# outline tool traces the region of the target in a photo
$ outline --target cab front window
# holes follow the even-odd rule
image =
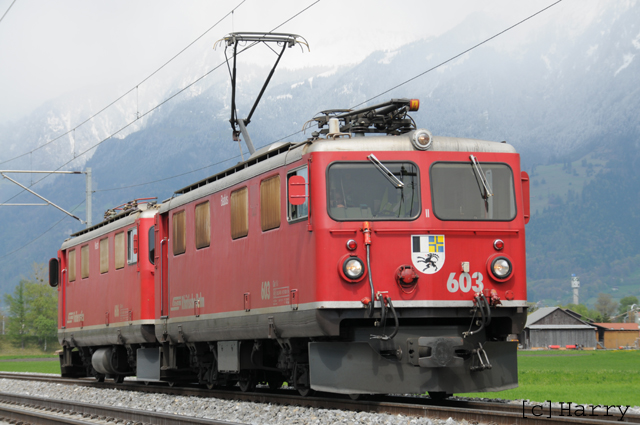
[[[472,163],[439,162],[432,165],[430,172],[433,206],[433,210],[436,217],[441,220],[472,221],[509,221],[514,219],[516,215],[516,209],[513,174],[511,169],[507,164],[495,163],[481,163],[480,168],[475,169]],[[488,193],[482,181],[482,174],[484,175],[489,191]]]
[[[328,211],[331,218],[337,221],[364,220],[414,220],[420,213],[420,191],[418,167],[414,163],[408,162],[382,162],[383,166],[394,176],[387,175],[370,162],[339,162],[329,165],[327,183]]]

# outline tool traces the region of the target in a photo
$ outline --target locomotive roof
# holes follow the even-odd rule
[[[219,173],[174,192],[179,195],[163,203],[160,208],[160,212],[164,212],[225,189],[252,178],[283,166],[300,160],[303,155],[311,152],[352,151],[417,151],[411,142],[412,132],[397,136],[372,136],[332,139],[317,139],[295,144],[290,143],[270,145],[258,151],[247,160]],[[489,152],[498,153],[516,153],[515,149],[511,144],[474,139],[438,136],[434,136],[431,151]]]
[[[147,218],[152,217],[158,212],[157,208],[147,209],[143,209],[139,206],[138,208],[121,213],[109,219],[83,230],[73,234],[62,245],[61,249],[66,249],[96,238],[113,231],[127,226],[134,223],[139,218]]]

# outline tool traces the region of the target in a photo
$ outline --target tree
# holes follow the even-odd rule
[[[617,303],[613,301],[611,295],[603,293],[599,293],[598,298],[595,304],[596,309],[602,316],[603,322],[607,322],[610,321],[610,316],[616,311]]]
[[[618,313],[620,321],[622,321],[626,318],[626,314],[629,310],[632,305],[639,305],[640,303],[637,297],[633,296],[628,296],[621,299],[619,304]],[[632,322],[635,317],[634,313],[629,313],[629,318]]]
[[[45,265],[34,263],[32,274],[29,280],[23,278],[16,287],[13,295],[5,295],[5,301],[9,307],[9,316],[8,333],[13,340],[20,343],[21,347],[24,348],[26,336],[35,336],[39,342],[43,343],[45,352],[47,348],[47,342],[56,337],[57,327],[57,291],[46,283],[47,270]]]
[[[47,351],[47,341],[56,338],[57,330],[57,291],[44,283],[31,282],[26,285],[25,297],[28,307],[26,317],[30,333],[38,338],[39,342],[42,342],[44,351]]]
[[[26,318],[27,312],[25,298],[25,287],[27,282],[25,280],[21,280],[17,286],[15,287],[13,295],[9,294],[5,294],[5,303],[9,308],[7,329],[7,333],[14,342],[19,342],[22,349],[24,349],[24,345]]]
[[[588,309],[585,305],[581,304],[569,304],[561,308],[569,309],[581,315],[581,319],[585,321],[590,320],[594,322],[601,322],[602,318],[601,314],[597,310]]]

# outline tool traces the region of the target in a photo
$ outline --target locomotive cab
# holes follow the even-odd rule
[[[519,157],[509,144],[456,138],[432,137],[429,150],[416,150],[409,136],[366,137],[366,149],[359,146],[361,138],[353,141],[324,141],[312,147],[313,169],[311,193],[315,232],[323,248],[318,256],[318,296],[327,302],[321,308],[336,308],[338,312],[341,341],[309,342],[311,388],[344,393],[405,392],[444,394],[508,389],[517,386],[516,345],[507,341],[507,335],[520,332],[526,318],[526,277],[524,247],[524,224],[528,217],[519,167]],[[356,145],[353,151],[347,151],[350,142]]]

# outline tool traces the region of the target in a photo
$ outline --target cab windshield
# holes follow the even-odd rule
[[[475,170],[472,163],[453,163],[441,162],[433,164],[430,172],[433,203],[433,210],[436,217],[442,220],[473,221],[509,221],[514,219],[516,215],[516,209],[512,169],[508,165],[496,163],[481,163],[481,171],[486,178],[490,190],[488,194],[480,178],[479,170]]]
[[[328,211],[331,218],[338,221],[360,220],[364,219],[373,220],[411,220],[416,218],[420,212],[419,179],[418,167],[414,163],[408,162],[381,162],[404,186],[398,187],[393,181],[370,162],[356,163],[333,163],[328,170]]]

